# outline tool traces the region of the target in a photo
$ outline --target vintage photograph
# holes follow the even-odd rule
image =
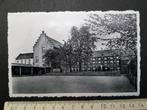
[[[140,68],[140,25],[139,27],[140,20],[138,11],[129,10],[127,11],[83,11],[43,12],[24,12],[8,13],[8,41],[9,83],[9,93],[10,97],[23,97],[27,96],[29,97],[34,96],[41,97],[45,96],[49,97],[62,96],[76,96],[74,97],[83,96],[138,96],[140,93],[140,77],[141,73]]]

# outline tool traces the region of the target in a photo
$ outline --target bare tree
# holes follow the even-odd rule
[[[95,14],[91,14],[90,16],[89,14],[89,19],[86,20],[86,25],[90,26],[91,31],[97,36],[97,39],[105,41],[108,41],[103,45],[105,45],[110,49],[118,49],[125,50],[124,53],[127,50],[132,51],[136,56],[137,51],[136,47],[137,41],[137,26],[136,21],[137,19],[136,14],[105,14],[101,15]],[[108,34],[109,35],[113,33],[119,33],[120,35],[120,37],[116,38],[107,38]],[[104,37],[101,37],[102,36]]]

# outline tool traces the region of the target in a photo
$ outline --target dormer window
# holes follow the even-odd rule
[[[41,32],[44,33],[44,31]]]

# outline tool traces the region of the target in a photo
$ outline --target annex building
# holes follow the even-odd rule
[[[33,65],[33,57],[34,59],[33,53],[20,53],[16,58],[15,60],[17,64],[31,65]]]

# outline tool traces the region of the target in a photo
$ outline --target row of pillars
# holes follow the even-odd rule
[[[22,69],[20,65],[19,70],[19,74],[21,77],[22,73]],[[33,75],[33,66],[31,69],[31,75]]]

